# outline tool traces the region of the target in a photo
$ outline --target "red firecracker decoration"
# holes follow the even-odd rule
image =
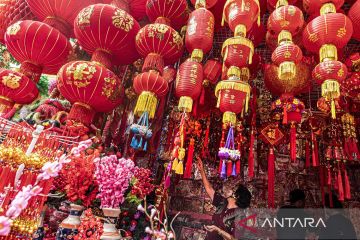
[[[99,62],[109,68],[114,65],[121,65],[130,64],[139,58],[135,46],[135,37],[140,28],[138,22],[130,15],[123,10],[107,4],[96,4],[84,8],[78,15],[75,20],[74,29],[75,35],[78,40],[80,45],[90,54],[92,54],[92,61]]]
[[[19,21],[9,27],[5,35],[6,46],[9,51],[14,57],[18,61],[21,63],[20,72],[21,72],[35,82],[38,82],[42,73],[51,74],[56,74],[62,65],[66,63],[72,50],[71,45],[67,38],[57,30],[44,23],[34,21],[27,20],[23,21]]]
[[[120,79],[111,71],[99,64],[94,62],[80,61],[76,61],[65,64],[58,73],[58,88],[60,92],[66,99],[70,101],[73,105],[67,119],[75,120],[88,126],[91,123],[96,112],[108,112],[112,110],[121,103],[124,95],[124,90]]]

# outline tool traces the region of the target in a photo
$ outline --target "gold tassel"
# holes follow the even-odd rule
[[[183,174],[183,161],[185,157],[185,149],[181,147],[180,147],[178,151],[178,161],[179,159],[178,163],[175,168],[175,173],[181,175]]]
[[[336,112],[335,103],[334,99],[331,99],[331,113],[332,119],[336,119]]]
[[[137,116],[141,116],[143,112],[148,112],[149,114],[149,118],[152,119],[154,118],[156,110],[157,104],[157,99],[154,93],[147,91],[145,91],[141,93],[137,101],[136,106],[134,110],[134,112]]]
[[[220,106],[221,97],[220,99],[219,95],[221,95],[221,91],[220,89],[219,94],[217,97],[218,97],[217,102],[216,108],[219,108]]]
[[[280,63],[278,70],[278,78],[281,80],[292,80],[296,75],[296,66],[294,62],[287,61]]]
[[[236,125],[237,120],[236,118],[236,114],[234,112],[230,112],[228,111],[223,113],[223,117],[222,122],[225,124],[231,123],[232,125]]]
[[[182,96],[182,98],[181,96],[178,104],[178,108],[180,111],[184,111],[190,113],[192,111],[193,103],[193,99],[190,97],[186,96]]]
[[[251,88],[249,84],[245,82],[236,81],[232,81],[226,80],[228,81],[222,81],[218,83],[215,89],[215,94],[218,98],[220,91],[220,90],[231,89],[244,92],[250,94],[251,90]]]
[[[178,163],[179,165],[178,158],[175,158],[172,164],[172,170],[174,170],[175,171],[177,167]]]

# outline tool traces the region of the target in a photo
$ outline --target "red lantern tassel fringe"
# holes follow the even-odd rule
[[[330,168],[331,167],[327,168],[327,185],[330,186],[331,186],[332,179],[331,178],[331,172]]]
[[[319,166],[318,155],[318,146],[315,134],[312,131],[311,135],[313,148],[312,157],[312,161],[313,167],[315,167]]]
[[[196,141],[192,138],[191,140],[190,138],[190,143],[188,149],[188,154],[187,158],[186,167],[184,175],[184,178],[189,179],[191,176],[192,171],[192,167],[194,151],[194,141]]]
[[[310,167],[310,147],[309,142],[310,141],[306,140],[305,145],[305,167],[308,168]]]
[[[226,173],[227,177],[230,177],[232,175],[233,169],[233,162],[231,161],[227,161],[226,166]]]
[[[284,104],[283,111],[283,124],[287,124],[288,123],[287,116],[287,112],[286,107]]]
[[[237,162],[236,160],[236,176],[240,174],[241,167],[241,163],[239,159]]]
[[[341,171],[342,170],[338,169],[338,174],[336,175],[338,175],[337,179],[338,187],[339,197],[339,201],[344,201],[344,190],[342,178]]]
[[[272,148],[269,149],[268,162],[268,207],[270,208],[274,208],[274,194],[275,176],[275,160],[274,149]]]
[[[249,151],[248,166],[248,174],[250,178],[253,178],[254,176],[254,143],[255,139],[254,132],[252,129],[250,137],[250,147]]]
[[[343,168],[344,174],[345,191],[345,199],[350,200],[351,198],[351,191],[350,184],[346,168],[345,169],[345,165]]]
[[[291,123],[290,134],[290,157],[293,163],[294,162],[296,161],[296,127],[294,123]]]

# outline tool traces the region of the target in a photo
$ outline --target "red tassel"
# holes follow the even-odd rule
[[[195,102],[194,100],[193,106],[192,115],[196,117],[197,115],[198,110],[198,106],[199,102],[196,100]]]
[[[344,190],[342,178],[341,171],[342,170],[338,169],[338,180],[337,178],[338,182],[337,181],[338,185],[339,199],[339,201],[344,201]]]
[[[331,172],[330,168],[327,168],[327,185],[330,186],[331,186]]]
[[[287,124],[288,123],[287,114],[286,105],[284,105],[283,110],[283,124]]]
[[[236,175],[239,175],[240,173],[241,167],[241,163],[239,159],[237,162],[236,160]]]
[[[219,174],[221,174],[222,170],[223,162],[222,158],[221,160],[220,158],[218,170]]]
[[[290,134],[290,157],[293,163],[294,162],[296,161],[296,127],[294,123],[291,123]]]
[[[344,145],[344,152],[348,160],[353,160],[351,148],[351,144],[350,141],[352,141],[348,138],[345,138]]]
[[[189,179],[191,177],[192,169],[193,158],[194,150],[194,139],[190,139],[190,143],[188,149],[188,154],[187,158],[186,167],[184,175],[184,178]]]
[[[334,173],[334,190],[338,191],[339,190],[338,179],[338,174]]]
[[[359,149],[358,148],[356,139],[352,138],[351,140],[353,148],[353,152],[356,156],[358,159],[360,157],[359,154],[360,156]]]
[[[306,140],[305,145],[305,167],[308,168],[310,167],[310,147],[309,142],[310,141]]]
[[[350,200],[351,198],[351,191],[350,184],[346,168],[345,167],[343,168],[344,174],[345,190],[345,199]]]
[[[275,160],[274,149],[272,148],[269,149],[268,162],[268,207],[270,208],[274,208],[274,194],[275,176]]]
[[[325,177],[324,166],[320,166],[319,170],[320,178],[320,183],[321,197],[323,205],[325,205],[325,194],[324,187]]]
[[[250,178],[253,178],[254,176],[254,141],[255,139],[254,132],[252,129],[250,137],[250,145],[248,161],[248,174]]]
[[[232,173],[232,166],[233,162],[231,161],[227,161],[226,170],[227,177],[230,177]]]
[[[311,135],[313,147],[312,157],[312,161],[313,167],[315,167],[319,166],[318,155],[318,146],[315,134],[312,131]]]
[[[205,101],[205,87],[202,87],[201,93],[200,97],[199,102],[200,105],[204,105]]]

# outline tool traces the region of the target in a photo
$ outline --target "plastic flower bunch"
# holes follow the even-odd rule
[[[125,199],[124,195],[130,185],[130,181],[134,174],[135,166],[134,162],[130,159],[120,158],[122,159],[117,159],[116,155],[112,155],[110,156],[106,156],[102,158],[97,158],[95,161],[96,168],[95,175],[100,190],[97,196],[101,201],[101,208],[117,208],[123,203]]]
[[[81,224],[78,229],[78,233],[75,237],[74,235],[74,240],[80,240],[85,239],[96,240],[100,239],[101,236],[103,232],[103,224],[102,224],[100,219],[96,218],[93,214],[91,209],[87,209],[84,213],[81,218]]]
[[[61,173],[64,179],[65,183],[65,189],[64,189],[69,200],[77,204],[81,204],[85,206],[89,206],[96,197],[97,192],[98,188],[97,184],[94,178],[95,169],[94,160],[97,156],[93,154],[86,154],[86,149],[91,146],[87,145],[79,145],[79,147],[72,149],[70,157],[71,161],[63,168]],[[92,140],[88,140],[84,142],[87,142]]]
[[[152,184],[153,180],[151,176],[151,172],[149,169],[136,167],[134,173],[134,175],[131,181],[132,189],[131,187],[131,192],[128,194],[127,199],[131,202],[138,204],[147,196],[154,190],[155,186],[156,185]]]

